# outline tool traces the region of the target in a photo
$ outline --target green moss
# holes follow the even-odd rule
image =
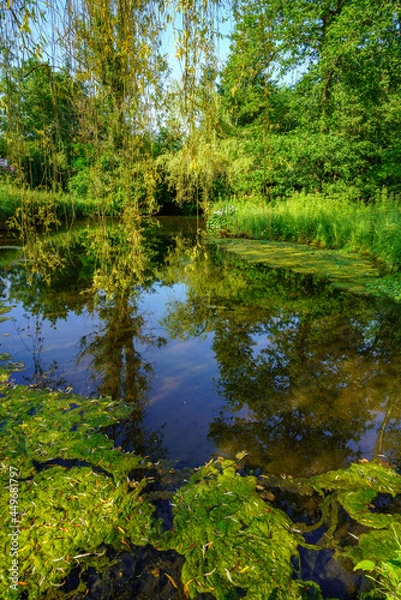
[[[301,585],[291,578],[293,570],[290,559],[296,555],[300,536],[291,529],[291,522],[283,512],[266,505],[256,493],[256,479],[252,477],[240,477],[231,461],[215,461],[199,470],[191,479],[189,483],[178,491],[174,498],[174,532],[168,535],[168,545],[187,557],[182,572],[182,580],[189,596],[193,599],[197,593],[210,592],[219,600],[238,598],[236,588],[246,589],[248,599],[291,598],[301,598]]]

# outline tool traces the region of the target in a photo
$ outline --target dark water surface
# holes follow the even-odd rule
[[[143,255],[133,256],[120,229],[108,238],[108,256],[103,257],[102,237],[96,237],[95,228],[82,226],[67,234],[58,234],[39,254],[0,250],[0,271],[3,300],[12,307],[7,321],[0,323],[0,352],[8,352],[14,361],[24,363],[24,368],[12,376],[17,383],[70,390],[86,396],[106,395],[127,400],[137,406],[133,419],[120,425],[114,433],[118,443],[145,455],[177,461],[177,466],[199,466],[215,454],[230,456],[241,450],[249,451],[248,464],[276,474],[308,475],[347,465],[351,461],[380,455],[399,465],[401,452],[401,308],[392,302],[338,292],[323,280],[282,270],[254,266],[209,245],[196,244],[196,221],[163,219],[162,226],[145,235]],[[151,259],[139,278],[136,265],[144,256]]]

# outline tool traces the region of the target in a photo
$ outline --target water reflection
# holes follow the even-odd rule
[[[95,393],[110,396],[115,400],[122,398],[136,407],[129,421],[122,424],[113,432],[116,437],[123,438],[123,443],[141,454],[157,453],[163,455],[160,432],[152,433],[147,431],[143,422],[154,372],[151,362],[144,357],[144,350],[165,345],[166,339],[147,330],[145,321],[138,309],[138,299],[141,292],[155,281],[150,266],[152,251],[152,235],[146,236],[137,215],[126,213],[124,221],[104,221],[59,234],[42,236],[39,241],[31,241],[24,247],[23,258],[7,273],[8,285],[8,300],[23,306],[24,314],[14,322],[17,333],[29,356],[29,376],[24,372],[24,382],[37,387],[68,388],[70,382],[75,390],[74,379],[68,372],[68,379],[62,374],[66,367],[56,360],[47,361],[45,339],[49,337],[49,322],[53,329],[59,331],[59,343],[63,337],[61,321],[65,321],[79,329],[75,333],[79,340],[73,349],[76,368],[90,373],[89,379],[93,380]],[[72,314],[90,323],[89,333],[82,335],[82,320],[74,321]],[[53,254],[53,260],[44,259],[45,254]]]
[[[210,422],[209,434],[220,452],[230,455],[247,448],[250,462],[274,473],[311,474],[338,467],[366,455],[384,454],[399,461],[400,435],[400,310],[393,305],[384,303],[380,306],[371,301],[335,291],[325,284],[308,277],[263,268],[216,252],[213,258],[204,254],[196,259],[196,268],[188,268],[188,260],[181,260],[184,278],[189,289],[186,301],[172,304],[164,323],[170,335],[181,339],[209,331],[214,332],[213,347],[220,374],[215,383],[218,394],[225,399],[224,410]],[[169,273],[177,272],[180,259],[178,255],[170,259]]]
[[[326,282],[313,277],[256,266],[214,248],[188,242],[153,226],[147,229],[135,214],[127,214],[125,221],[105,222],[42,238],[39,250],[26,249],[24,257],[12,265],[0,262],[0,274],[7,287],[4,293],[13,304],[14,332],[8,324],[2,346],[17,360],[26,361],[26,371],[16,375],[17,381],[48,387],[72,386],[77,393],[110,395],[114,399],[123,398],[137,407],[132,419],[114,429],[118,442],[143,454],[180,460],[183,465],[198,466],[214,452],[231,456],[246,448],[250,464],[277,473],[307,475],[342,466],[358,458],[382,455],[399,462],[401,442],[400,409],[401,314],[398,305],[333,290]],[[40,252],[56,255],[58,260],[44,259],[44,276],[40,268]]]
[[[119,436],[123,436],[123,443],[141,454],[164,454],[160,445],[155,442],[160,439],[160,432],[149,437],[143,422],[145,408],[149,401],[154,371],[152,364],[145,356],[145,351],[152,347],[161,348],[167,343],[166,337],[158,336],[147,330],[144,318],[138,311],[137,293],[130,295],[126,292],[109,299],[102,297],[96,308],[98,323],[88,335],[81,338],[78,363],[90,356],[91,360],[90,364],[91,376],[97,383],[97,393],[110,396],[115,400],[122,398],[136,407],[129,422],[116,429],[115,433]]]

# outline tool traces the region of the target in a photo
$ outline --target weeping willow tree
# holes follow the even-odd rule
[[[176,58],[182,62],[182,81],[174,86],[170,94],[168,127],[172,130],[176,129],[181,143],[178,151],[166,152],[159,161],[164,167],[170,187],[174,189],[177,200],[181,203],[187,201],[193,202],[207,210],[215,181],[224,170],[224,158],[219,147],[217,137],[219,117],[219,97],[217,93],[216,80],[218,73],[218,62],[216,47],[219,37],[219,26],[225,15],[227,7],[221,2],[212,2],[192,0],[179,2],[175,7],[175,20],[178,24],[178,34],[176,40]]]
[[[72,200],[93,202],[103,223],[96,241],[98,260],[94,287],[116,296],[120,295],[122,282],[143,279],[148,266],[147,254],[142,251],[143,234],[142,216],[153,214],[158,208],[156,194],[161,175],[157,146],[158,132],[168,121],[167,113],[172,104],[177,107],[180,152],[175,157],[167,156],[169,181],[178,200],[189,200],[206,206],[219,158],[213,151],[215,144],[213,128],[216,103],[209,100],[215,95],[216,64],[215,45],[218,16],[218,0],[36,0],[9,0],[0,15],[1,84],[2,104],[0,135],[3,145],[0,151],[16,168],[17,183],[24,190],[14,224],[24,239],[38,242],[38,223],[40,235],[59,222],[59,195],[69,193]],[[115,239],[103,220],[109,214],[120,214],[120,234],[128,243],[122,262],[115,252]],[[175,59],[181,65],[182,79],[172,96],[166,92],[170,69],[168,59],[173,38]],[[31,188],[46,190],[46,200],[39,210]],[[116,259],[110,268],[110,255]]]
[[[204,135],[210,135],[211,127],[204,115],[214,110],[209,98],[214,91],[216,70],[215,45],[219,0],[54,0],[49,2],[9,0],[0,15],[1,87],[1,154],[6,155],[18,168],[19,180],[32,186],[74,192],[100,200],[121,210],[134,206],[141,213],[151,213],[156,208],[155,193],[160,171],[156,162],[155,142],[159,129],[166,121],[166,106],[172,97],[164,93],[169,71],[168,50],[163,41],[168,34],[174,34],[174,51],[182,69],[182,81],[174,99],[179,105],[181,142],[185,167],[182,181],[191,187],[192,181],[207,190],[207,182],[198,182],[201,160],[197,151],[201,121]],[[204,98],[200,100],[199,89],[201,84]]]

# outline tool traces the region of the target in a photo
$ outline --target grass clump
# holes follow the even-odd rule
[[[349,199],[344,195],[329,198],[319,194],[309,194],[299,193],[286,200],[278,200],[268,203],[261,199],[257,199],[220,203],[215,205],[208,222],[208,228],[212,231],[222,230],[231,235],[243,235],[256,239],[286,241],[307,244],[313,244],[328,248],[338,249],[342,248],[348,251],[368,253],[383,264],[389,272],[401,269],[401,206],[400,199],[383,192],[370,204]]]
[[[57,219],[71,221],[76,218],[82,218],[87,217],[97,212],[101,206],[101,202],[94,199],[86,198],[81,198],[75,195],[59,192],[55,193],[44,190],[32,190],[28,188],[22,188],[10,183],[0,183],[0,223],[1,227],[5,227],[7,220],[18,215],[18,211],[32,218],[41,213],[51,209]]]

